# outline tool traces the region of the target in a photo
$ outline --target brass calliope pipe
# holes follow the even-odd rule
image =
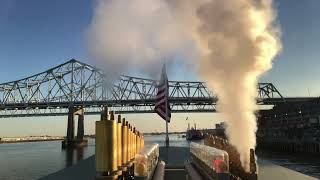
[[[101,121],[97,121],[96,124],[96,170],[98,174],[105,175],[109,175],[113,173],[118,170],[118,166],[117,155],[118,152],[117,147],[117,124],[115,120],[114,119],[114,114],[111,110],[110,115],[110,120],[108,120],[108,110],[106,106],[101,117]]]
[[[122,125],[122,166],[125,166],[128,162],[128,122],[125,121],[125,118],[123,118]]]
[[[117,120],[115,120],[115,114],[113,110],[108,113],[108,108],[104,106],[101,116],[101,121],[96,121],[96,168],[97,174],[96,179],[106,178],[115,179],[121,178],[125,177],[133,172],[133,165],[136,154],[141,152],[144,147],[144,139],[143,134],[139,132],[136,128],[131,125],[123,118],[119,115],[117,116]]]
[[[117,128],[117,165],[119,169],[122,169],[122,128],[121,115],[118,115]]]

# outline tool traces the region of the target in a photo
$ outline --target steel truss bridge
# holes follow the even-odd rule
[[[69,106],[76,107],[84,109],[85,114],[97,114],[101,112],[103,106],[108,106],[117,112],[122,113],[149,113],[153,112],[157,90],[157,80],[133,77],[123,75],[111,85],[107,85],[106,77],[102,71],[94,67],[73,59],[72,60],[43,72],[20,80],[0,84],[0,117],[48,116],[67,115]],[[173,112],[215,112],[218,99],[215,93],[208,90],[204,82],[174,81],[169,81],[169,100],[171,108]],[[258,92],[257,103],[265,105],[272,105],[289,101],[297,101],[308,100],[308,98],[284,98],[272,83],[259,83],[257,87]]]

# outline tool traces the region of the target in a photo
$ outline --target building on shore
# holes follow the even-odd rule
[[[289,152],[299,152],[320,153],[320,98],[315,100],[298,103],[287,103],[276,105],[272,109],[268,110],[260,110],[257,115],[258,129],[257,134],[257,138],[258,148]]]

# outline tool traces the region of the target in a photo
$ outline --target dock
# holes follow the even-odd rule
[[[176,177],[182,178],[180,177],[186,174],[183,170],[184,163],[189,154],[189,147],[170,147],[168,148],[164,147],[160,147],[160,159],[166,162],[166,166],[168,166],[165,171],[165,180],[173,179],[171,178]],[[96,172],[95,167],[95,156],[91,156],[75,165],[64,169],[44,177],[40,180],[57,180],[55,179],[64,180],[86,180],[95,179]],[[275,164],[268,160],[260,158],[258,158],[258,165],[259,169],[258,178],[260,180],[304,180],[316,180],[316,178],[311,177],[289,169]]]

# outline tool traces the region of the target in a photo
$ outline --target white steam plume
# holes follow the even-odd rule
[[[276,16],[271,0],[99,0],[95,12],[92,23],[89,29],[89,43],[90,51],[94,58],[106,65],[105,69],[108,76],[112,78],[133,68],[149,74],[154,74],[159,71],[159,64],[163,63],[163,59],[169,60],[176,55],[182,55],[191,59],[195,57],[195,52],[199,53],[200,58],[194,61],[198,67],[200,76],[208,83],[208,87],[214,92],[218,94],[219,100],[218,110],[223,114],[227,124],[227,133],[229,140],[237,149],[240,154],[243,166],[248,170],[249,156],[249,149],[256,146],[256,119],[254,113],[257,108],[255,99],[257,95],[256,85],[258,78],[272,67],[272,61],[282,47],[279,37],[279,30],[274,21]],[[196,41],[197,47],[193,46]]]
[[[202,77],[207,81],[209,88],[218,94],[219,100],[218,109],[226,120],[227,126],[226,132],[230,143],[234,145],[240,154],[242,164],[247,171],[249,167],[249,149],[256,147],[256,118],[254,113],[257,109],[255,97],[257,97],[257,81],[260,76],[272,67],[272,61],[282,47],[279,38],[279,28],[273,24],[276,16],[272,4],[272,0],[208,0],[197,9],[197,16],[199,19],[197,32],[199,43],[202,49],[202,57],[199,71]]]
[[[100,65],[106,66],[101,68],[106,71],[108,77],[114,79],[122,73],[127,73],[127,71],[134,69],[138,71],[157,78],[161,69],[161,64],[165,62],[169,63],[176,55],[183,55],[190,58],[194,55],[192,49],[192,38],[186,34],[183,23],[172,10],[173,6],[166,1],[162,0],[98,0],[92,22],[89,28],[89,49],[93,59],[97,60]]]

